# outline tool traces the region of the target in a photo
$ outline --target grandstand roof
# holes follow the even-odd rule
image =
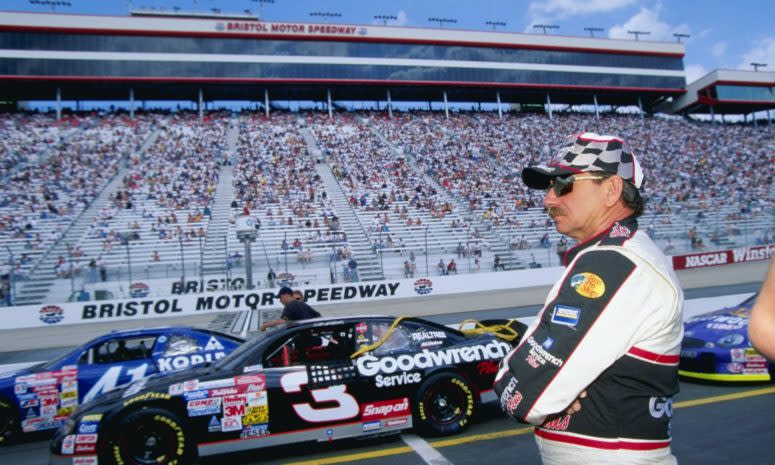
[[[703,113],[708,113],[710,108],[717,114],[742,114],[775,108],[775,72],[718,69],[711,72],[687,86],[687,92],[672,103],[670,112]]]
[[[674,43],[531,34],[364,25],[267,22],[236,18],[146,17],[130,17],[0,12],[0,98],[11,100],[56,99],[57,89],[64,100],[127,100],[131,89],[136,100],[197,100],[201,88],[204,100],[262,100],[267,89],[271,100],[325,100],[329,88],[334,100],[386,100],[387,89],[395,101],[441,101],[445,90],[449,101],[495,102],[498,92],[503,103],[544,104],[549,93],[553,103],[591,104],[595,95],[600,104],[633,105],[640,99],[647,110],[667,98],[684,93],[683,44]],[[177,48],[152,43],[165,41]]]

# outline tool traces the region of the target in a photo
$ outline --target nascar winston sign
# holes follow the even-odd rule
[[[194,294],[172,295],[161,297],[139,297],[130,299],[35,305],[4,308],[0,309],[0,329],[26,328],[115,321],[140,320],[149,318],[170,317],[222,312],[282,308],[276,289],[262,289]],[[555,281],[561,272],[560,268],[537,269],[470,275],[425,277],[410,279],[336,284],[305,287],[303,291],[307,302],[314,307],[351,302],[371,302],[394,299],[419,298],[513,288],[517,282],[521,286],[548,285]]]

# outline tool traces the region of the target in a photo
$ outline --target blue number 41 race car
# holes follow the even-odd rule
[[[752,347],[748,338],[748,325],[751,311],[757,296],[757,293],[737,306],[722,309],[696,316],[685,322],[685,335],[683,340],[678,374],[687,378],[712,381],[733,382],[747,382],[772,381],[774,369],[770,362]]]
[[[466,333],[417,318],[404,318],[355,316],[336,319],[315,319],[290,324],[249,341],[227,357],[207,367],[190,369],[162,377],[151,377],[106,394],[81,408],[60,428],[51,444],[52,464],[74,463],[179,465],[196,463],[196,457],[307,441],[325,442],[336,439],[397,433],[412,426],[431,434],[454,434],[467,426],[478,403],[490,393],[498,364],[517,340],[519,321],[500,326],[512,330],[511,337],[497,337],[484,331]]]
[[[58,428],[77,407],[118,386],[139,380],[155,373],[169,372],[220,359],[238,347],[244,340],[209,330],[184,327],[166,327],[162,328],[115,331],[97,338],[51,361],[13,372],[0,374],[0,443],[8,441],[15,433],[31,433]]]

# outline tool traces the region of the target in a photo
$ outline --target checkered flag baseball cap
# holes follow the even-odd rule
[[[524,168],[522,172],[522,179],[529,188],[538,189],[548,189],[551,178],[567,176],[583,172],[604,171],[617,175],[630,182],[638,189],[642,186],[644,176],[642,169],[630,147],[623,140],[616,137],[587,132],[568,136],[562,145],[553,161],[547,165],[542,164]]]

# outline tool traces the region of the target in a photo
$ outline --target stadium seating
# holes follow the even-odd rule
[[[629,141],[648,172],[643,192],[649,203],[640,223],[669,254],[773,242],[773,131],[765,126],[717,125],[674,117],[604,114],[556,112],[550,125],[546,114],[525,113],[507,114],[502,119],[491,113],[396,113],[393,119],[380,112],[322,114],[273,112],[271,119],[253,114],[208,113],[202,121],[195,114],[140,113],[134,120],[120,114],[86,114],[55,123],[49,115],[19,113],[0,117],[0,241],[13,256],[14,277],[20,284],[16,303],[42,301],[55,281],[78,279],[77,287],[100,279],[127,280],[128,268],[145,279],[176,278],[184,274],[241,274],[243,245],[235,238],[235,217],[247,213],[259,222],[258,239],[251,247],[259,287],[270,268],[279,275],[286,271],[299,283],[420,276],[445,272],[438,265],[456,259],[458,272],[487,271],[497,269],[558,265],[555,249],[561,238],[542,210],[542,193],[528,190],[518,178],[523,165],[551,158],[552,149],[568,134],[584,130],[619,135]],[[349,274],[349,259],[358,259],[360,276]],[[4,264],[7,285],[12,256]]]

